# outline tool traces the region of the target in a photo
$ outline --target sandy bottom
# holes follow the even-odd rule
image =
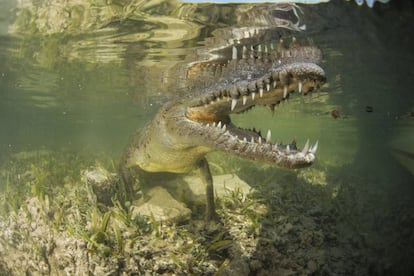
[[[0,275],[7,275],[206,275],[388,275],[398,273],[410,274],[413,268],[409,261],[413,253],[414,235],[412,231],[414,223],[414,213],[404,201],[394,206],[381,209],[371,207],[384,196],[379,192],[356,190],[366,179],[338,177],[335,186],[329,184],[332,179],[324,170],[310,169],[294,173],[269,170],[258,170],[267,180],[265,184],[256,186],[253,192],[247,193],[236,187],[222,190],[222,195],[215,200],[220,219],[216,222],[205,222],[203,218],[204,208],[203,203],[186,202],[191,214],[179,222],[162,222],[152,215],[141,215],[133,212],[134,206],[121,200],[123,196],[113,196],[110,204],[104,205],[85,182],[84,170],[96,166],[106,167],[108,171],[115,171],[109,160],[106,164],[96,164],[96,160],[88,162],[71,154],[52,152],[38,152],[12,157],[3,163],[1,175],[3,184],[0,223]],[[116,183],[117,175],[108,173],[109,180]]]

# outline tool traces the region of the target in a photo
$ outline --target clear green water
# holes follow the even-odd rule
[[[201,57],[206,46],[224,43],[228,37],[222,37],[229,29],[252,24],[252,18],[236,15],[242,11],[247,11],[249,6],[220,5],[206,5],[198,6],[173,2],[151,2],[127,6],[96,4],[89,7],[89,18],[82,5],[70,6],[70,20],[65,12],[59,13],[45,6],[22,7],[13,2],[3,0],[0,5],[0,161],[5,162],[14,154],[45,149],[67,149],[75,153],[89,154],[105,153],[117,161],[131,133],[151,119],[161,105],[181,92],[180,80],[183,76],[181,64]],[[339,197],[363,232],[370,233],[368,239],[372,244],[398,254],[396,263],[406,266],[414,243],[412,233],[397,239],[402,244],[392,245],[387,240],[380,246],[382,236],[412,227],[414,223],[412,199],[414,195],[413,157],[414,149],[413,119],[414,97],[412,93],[414,54],[414,20],[412,4],[396,2],[370,9],[346,2],[332,3],[316,6],[301,6],[301,25],[306,24],[306,31],[298,32],[271,27],[271,32],[292,33],[299,37],[309,37],[322,49],[324,56],[323,66],[327,73],[328,83],[319,94],[303,99],[297,98],[277,110],[274,116],[268,110],[258,109],[245,116],[233,119],[245,127],[255,126],[263,130],[272,129],[273,139],[288,142],[295,137],[301,146],[308,138],[312,141],[319,140],[318,162],[312,168],[324,172],[324,186],[337,192],[331,198]],[[250,171],[240,173],[255,186],[256,173],[266,173],[258,169],[258,164],[249,163]],[[338,110],[342,116],[335,120],[330,114],[332,110]],[[400,218],[408,216],[409,222],[402,226]],[[405,242],[408,254],[398,250]],[[393,153],[395,149],[405,153],[396,157]],[[57,4],[55,8],[59,11],[63,5]],[[266,179],[265,174],[257,179]],[[366,112],[371,106],[373,112]]]

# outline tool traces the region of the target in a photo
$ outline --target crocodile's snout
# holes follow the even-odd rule
[[[298,168],[311,165],[314,161],[318,143],[312,146],[307,142],[301,150],[292,145],[273,144],[270,129],[264,137],[258,131],[238,128],[230,121],[230,114],[242,113],[256,106],[267,106],[273,111],[281,103],[290,97],[293,92],[305,95],[320,88],[326,82],[325,71],[317,64],[321,58],[320,50],[315,47],[307,46],[296,46],[280,50],[266,56],[262,52],[260,60],[256,58],[254,64],[242,60],[234,59],[225,67],[237,68],[241,71],[239,78],[231,82],[227,81],[218,84],[203,93],[198,102],[187,107],[186,118],[191,122],[182,125],[187,128],[192,128],[194,134],[203,132],[204,145],[245,158],[264,162],[288,168]],[[237,48],[233,47],[233,58],[238,56]],[[254,68],[265,72],[260,74],[255,73]]]

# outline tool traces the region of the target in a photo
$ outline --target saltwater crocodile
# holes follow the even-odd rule
[[[310,146],[308,141],[302,149],[298,149],[295,144],[273,144],[270,130],[263,136],[257,131],[238,128],[231,122],[230,115],[241,113],[257,105],[268,106],[274,111],[275,106],[288,98],[290,94],[296,91],[305,94],[319,88],[325,81],[325,72],[318,64],[321,59],[321,52],[317,47],[310,45],[301,45],[294,38],[288,47],[281,41],[276,45],[271,44],[263,45],[233,46],[231,50],[232,58],[224,63],[215,65],[214,81],[205,87],[193,89],[185,98],[176,99],[165,104],[156,115],[154,119],[135,135],[131,139],[121,161],[120,171],[124,181],[130,188],[137,178],[161,172],[186,173],[199,168],[201,178],[206,186],[207,202],[207,220],[216,217],[212,178],[205,155],[212,151],[221,151],[247,159],[255,160],[286,168],[297,168],[306,167],[314,163],[317,144]],[[188,72],[201,69],[193,69]]]

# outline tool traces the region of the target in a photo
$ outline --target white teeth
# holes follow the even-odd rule
[[[287,145],[286,148],[287,153],[291,152],[290,151],[290,145]]]
[[[259,92],[260,97],[263,97],[263,92],[264,92],[262,87],[261,89],[260,87]]]
[[[232,59],[235,60],[237,59],[237,48],[234,46],[233,45],[232,52]]]
[[[300,94],[302,91],[302,83],[301,80],[298,84],[298,90]]]
[[[247,96],[244,95],[243,98],[243,105],[246,105],[247,101]]]
[[[318,148],[318,141],[317,141],[314,146],[309,149],[309,152],[313,154],[315,154]]]
[[[266,136],[266,143],[271,143],[271,132],[269,129]]]
[[[251,137],[251,143],[254,143],[254,139],[255,138]]]
[[[262,144],[262,138],[260,136],[258,139],[258,143],[261,144]]]
[[[216,122],[213,122],[212,126],[215,127],[216,127]]]
[[[254,101],[256,94],[255,92],[252,92],[251,96],[253,101]]]
[[[269,91],[270,91],[270,84],[266,84],[266,90]]]
[[[303,149],[302,148],[302,153],[305,154],[308,152],[309,148],[309,139],[308,139]]]
[[[237,104],[238,99],[237,101],[237,99],[232,99],[231,106],[231,110],[232,112],[235,108]]]
[[[243,142],[247,142],[247,138],[245,136],[243,139]]]
[[[275,81],[273,81],[273,88],[275,88],[277,84],[277,82]]]
[[[221,128],[222,126],[222,124],[220,120],[219,123],[217,125],[218,128]]]
[[[284,91],[283,94],[284,92],[283,96],[284,100],[287,96],[287,90],[288,88],[286,84],[284,87]]]
[[[222,128],[223,131],[226,131],[226,124],[224,124]]]

